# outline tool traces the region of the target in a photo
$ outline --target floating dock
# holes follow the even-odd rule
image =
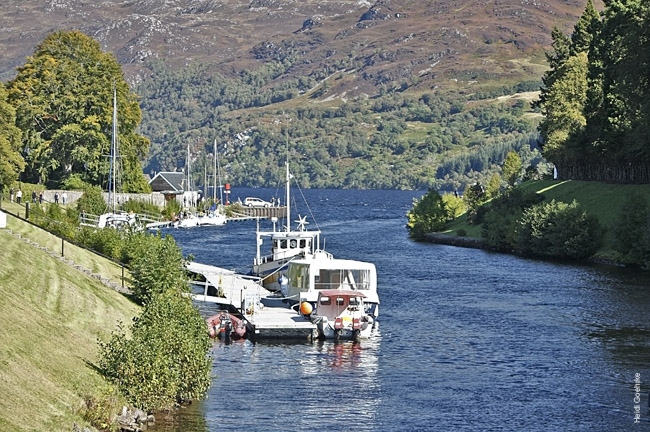
[[[215,303],[228,310],[240,314],[246,323],[248,332],[248,337],[253,340],[268,339],[307,339],[311,337],[317,326],[293,309],[276,294],[265,289],[260,283],[260,278],[238,274],[233,271],[213,266],[192,262],[186,266],[191,273],[202,276],[201,280],[193,282],[195,290],[192,296],[195,301]],[[201,294],[195,291],[202,290]]]

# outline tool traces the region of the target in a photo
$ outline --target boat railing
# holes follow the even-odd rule
[[[346,282],[342,283],[335,282],[337,283],[315,283],[313,287],[317,290],[334,289],[339,289],[362,290],[370,290],[370,282],[362,282],[350,283]]]

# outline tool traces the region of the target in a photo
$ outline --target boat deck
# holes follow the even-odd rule
[[[259,282],[260,278],[242,275],[226,269],[194,262],[190,262],[187,267],[190,272],[203,275],[206,281],[195,283],[195,287],[203,287],[202,294],[194,293],[192,296],[195,301],[215,303],[235,310],[241,313],[247,325],[251,339],[255,340],[264,339],[291,338],[296,339],[309,338],[316,326],[297,312],[292,309],[273,293],[263,288]],[[245,310],[246,301],[251,298],[258,298],[263,306],[249,310]],[[210,295],[209,291],[213,292],[217,295]]]

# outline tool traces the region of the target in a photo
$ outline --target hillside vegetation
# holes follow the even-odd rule
[[[497,97],[539,90],[546,63],[543,53],[552,44],[551,27],[568,32],[584,9],[585,0],[540,2],[454,0],[442,2],[417,2],[401,0],[351,1],[334,0],[214,1],[171,0],[162,5],[155,2],[118,3],[104,0],[90,4],[63,0],[41,8],[33,1],[9,5],[1,11],[14,25],[0,36],[6,78],[24,80],[26,70],[50,79],[48,67],[21,67],[22,59],[53,31],[77,29],[94,39],[122,65],[126,80],[140,97],[143,118],[139,130],[151,143],[149,155],[143,155],[145,172],[182,169],[191,157],[195,187],[203,184],[214,163],[213,142],[217,140],[226,182],[251,186],[274,186],[282,179],[281,171],[288,147],[294,175],[304,187],[378,188],[434,188],[456,190],[478,181],[483,183],[498,171],[506,152],[516,149],[527,164],[537,166],[542,161],[536,148],[539,112],[531,108],[528,95],[505,100]],[[97,150],[108,141],[106,108],[100,119],[75,117],[74,126],[60,129],[71,110],[58,111],[47,105],[38,107],[37,126],[23,132],[23,142],[14,149],[26,154],[30,176],[53,185],[67,179],[105,183],[106,161]],[[47,149],[50,136],[65,144],[54,149],[68,149],[71,141],[94,140],[87,153],[65,151],[50,166],[40,153],[33,152],[32,140],[44,139],[39,148]],[[71,95],[65,85],[43,86],[46,90],[34,100],[62,101]],[[94,87],[108,84],[81,76],[91,92],[106,99],[107,89],[95,92]],[[89,98],[72,105],[110,107],[110,100],[94,101]],[[51,64],[71,65],[66,55],[53,57]],[[20,65],[21,74],[16,79],[9,69]],[[34,118],[18,111],[17,119]],[[41,136],[41,120],[49,127]],[[21,95],[12,93],[11,101],[20,100]],[[39,18],[27,21],[25,12]]]
[[[0,263],[0,310],[0,380],[2,391],[0,402],[0,430],[15,432],[40,430],[69,432],[74,421],[85,424],[81,418],[84,396],[100,394],[106,390],[103,379],[95,369],[98,361],[98,338],[106,341],[119,321],[129,323],[139,309],[125,297],[69,265],[13,236],[6,230],[0,230],[2,249]],[[36,242],[40,236],[22,222],[9,216],[9,227],[15,232],[26,232]],[[113,265],[87,252],[78,252],[91,268],[106,268]]]
[[[614,249],[614,233],[621,221],[622,216],[630,210],[627,206],[631,196],[638,195],[650,201],[650,185],[634,185],[612,184],[596,182],[548,180],[525,182],[517,188],[525,192],[538,194],[543,198],[538,204],[549,204],[552,200],[569,204],[576,201],[587,214],[595,217],[604,229],[602,246],[597,252],[595,257],[611,261],[620,261],[620,256]],[[466,214],[457,218],[446,226],[442,232],[447,234],[458,235],[459,232],[468,236],[480,238],[483,227],[482,223],[472,224]],[[490,203],[485,203],[485,207],[489,208]]]

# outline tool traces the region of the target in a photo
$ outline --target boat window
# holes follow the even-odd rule
[[[300,265],[293,265],[289,267],[288,273],[289,283],[292,290],[297,288],[299,291],[303,291],[307,290],[309,282],[309,270],[308,266]]]
[[[356,304],[357,306],[359,302],[357,297],[352,297],[351,299],[350,297],[349,304],[355,306]]]
[[[302,249],[306,248],[306,245],[307,243],[305,239],[301,239],[300,242],[300,248]]]
[[[331,303],[331,298],[329,297],[321,297],[320,300],[320,304],[323,305],[330,305]]]
[[[344,305],[345,301],[345,299],[341,297],[337,297],[336,300],[336,304],[339,306]]]
[[[293,238],[290,242],[290,248],[295,249],[297,246],[297,241],[294,239]]]
[[[288,240],[284,239],[280,241],[280,248],[282,249],[286,249],[287,247],[287,241]]]

